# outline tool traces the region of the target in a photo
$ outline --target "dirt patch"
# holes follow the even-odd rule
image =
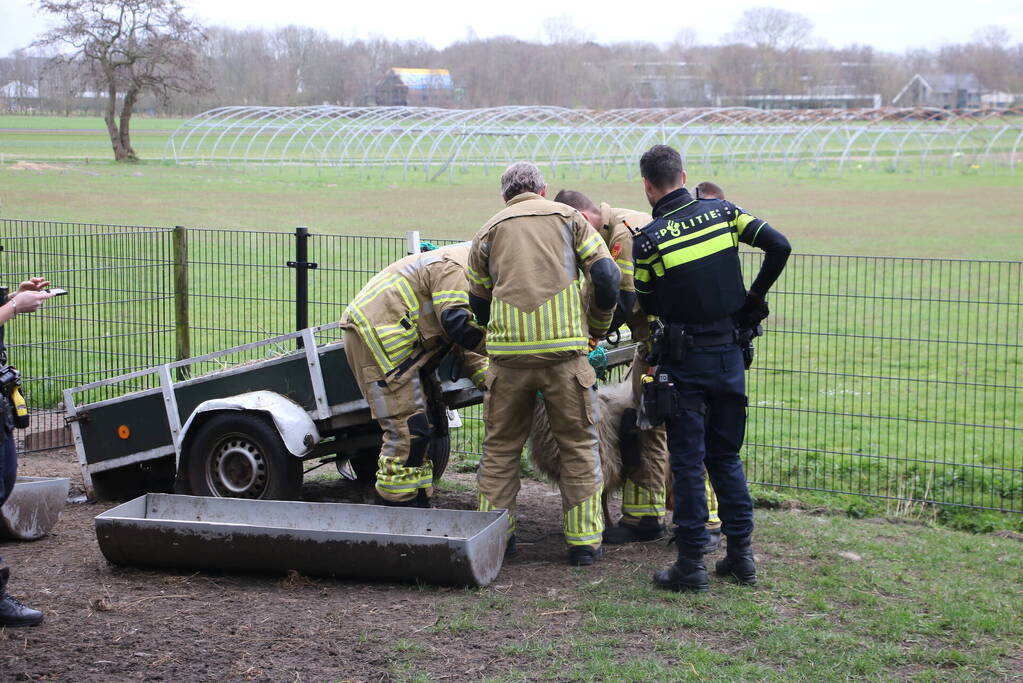
[[[8,170],[19,171],[66,171],[71,170],[69,166],[51,164],[39,162],[19,161],[8,166]]]
[[[0,680],[72,680],[82,682],[120,680],[206,681],[211,680],[347,680],[366,681],[399,680],[420,673],[435,679],[472,680],[527,666],[531,656],[515,649],[534,638],[579,631],[587,616],[575,603],[580,588],[635,572],[648,573],[671,561],[674,552],[660,543],[610,549],[596,569],[571,568],[565,562],[560,496],[546,484],[526,480],[520,493],[519,554],[505,565],[495,583],[482,590],[333,580],[300,576],[144,570],[111,566],[99,552],[92,520],[112,503],[69,504],[51,535],[33,543],[0,543],[0,553],[12,569],[11,593],[47,615],[39,628],[0,630]],[[73,493],[83,487],[72,450],[23,455],[19,474],[71,477]],[[373,492],[347,481],[308,481],[303,498],[318,501],[369,502]],[[472,510],[476,504],[473,474],[453,474],[447,478],[457,490],[438,491],[438,506]]]

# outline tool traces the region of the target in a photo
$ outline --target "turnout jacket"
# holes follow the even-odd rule
[[[566,205],[547,200],[534,193],[523,193],[513,198],[476,233],[469,255],[468,274],[472,304],[478,320],[487,325],[487,350],[493,362],[520,367],[538,367],[588,352],[588,335],[599,337],[606,332],[614,310],[620,276],[601,237],[578,211]],[[593,283],[591,299],[585,315],[576,279],[581,268]]]
[[[634,281],[633,238],[635,233],[651,222],[652,218],[649,214],[622,208],[611,207],[606,203],[600,203],[600,208],[602,224],[598,231],[610,250],[611,256],[621,273],[619,289],[625,292],[636,292]]]
[[[710,325],[709,331],[725,331],[731,327],[730,317],[742,308],[746,294],[738,251],[739,242],[763,249],[767,256],[750,290],[763,297],[780,274],[790,253],[790,245],[785,237],[766,223],[728,201],[715,199],[695,200],[684,187],[663,196],[653,208],[654,220],[634,238],[634,248],[636,288],[640,304],[645,311],[670,323]]]
[[[341,328],[358,334],[369,349],[384,375],[400,374],[404,365],[414,364],[420,356],[453,342],[466,350],[482,353],[484,349],[484,331],[473,319],[468,298],[465,266],[470,244],[463,243],[405,257],[395,262],[373,277],[352,299],[341,319]],[[466,358],[473,381],[479,383],[485,368],[485,358]]]

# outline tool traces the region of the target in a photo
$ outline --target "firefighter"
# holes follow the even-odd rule
[[[678,552],[677,563],[653,576],[657,586],[678,591],[707,591],[709,582],[702,551],[708,542],[704,473],[705,466],[719,500],[722,531],[727,539],[727,555],[714,566],[717,574],[748,585],[756,583],[756,569],[751,543],[753,508],[739,454],[744,436],[746,416],[745,359],[740,343],[744,332],[755,328],[769,313],[765,296],[784,268],[790,252],[788,240],[771,226],[727,201],[718,199],[695,200],[685,187],[686,176],[679,153],[669,146],[656,145],[642,155],[639,166],[654,220],[634,238],[636,288],[640,304],[647,313],[658,316],[664,329],[654,348],[657,358],[656,379],[647,384],[657,398],[655,417],[665,419],[673,475],[674,515]],[[764,260],[748,292],[744,284],[738,248],[739,241],[765,251]]]
[[[646,314],[638,308],[633,274],[634,270],[632,250],[633,232],[652,221],[651,215],[627,209],[613,208],[605,203],[597,205],[583,193],[571,190],[561,190],[554,200],[576,208],[597,231],[607,246],[621,274],[617,306],[611,327],[612,333],[624,322],[629,326],[633,341],[639,342],[631,370],[633,382],[633,404],[623,417],[620,440],[625,478],[622,497],[622,516],[618,524],[605,529],[602,541],[613,544],[655,540],[664,534],[665,492],[668,454],[663,426],[637,430],[637,411],[642,406],[639,380],[649,367],[645,357],[649,354],[648,340],[650,329]]]
[[[409,256],[395,262],[373,277],[352,300],[342,316],[347,360],[374,417],[384,431],[376,478],[376,489],[386,505],[431,507],[433,467],[429,450],[434,437],[448,429],[434,369],[454,344],[461,348],[466,374],[481,388],[486,367],[483,329],[475,323],[469,304],[465,266],[470,244],[464,243]]]
[[[501,176],[501,193],[506,205],[475,234],[469,258],[470,302],[478,320],[486,326],[486,345],[492,362],[487,372],[484,417],[486,429],[478,478],[480,510],[507,509],[510,517],[506,555],[515,553],[515,503],[519,485],[519,463],[538,392],[543,394],[553,434],[561,450],[560,481],[569,564],[580,566],[592,565],[600,556],[603,524],[600,501],[602,486],[596,427],[598,416],[595,373],[587,359],[589,335],[598,339],[606,333],[615,307],[620,275],[601,237],[574,208],[545,199],[547,188],[540,170],[529,161],[510,165]],[[587,315],[576,280],[581,268],[593,284]]]

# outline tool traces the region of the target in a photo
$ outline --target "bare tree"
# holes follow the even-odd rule
[[[809,19],[801,14],[771,7],[760,7],[745,10],[737,22],[734,31],[725,37],[725,41],[752,44],[757,48],[784,51],[803,47],[811,37],[813,24]]]
[[[40,46],[57,46],[72,49],[61,59],[78,59],[90,72],[91,78],[108,98],[104,115],[116,161],[134,161],[138,158],[130,142],[130,121],[139,97],[146,91],[166,98],[173,92],[198,93],[208,88],[200,52],[205,37],[200,26],[184,15],[183,6],[176,0],[40,0],[39,7],[43,11],[60,17],[61,23],[34,43]]]

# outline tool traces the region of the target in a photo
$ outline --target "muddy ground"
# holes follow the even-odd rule
[[[12,569],[11,593],[46,614],[39,627],[0,630],[0,680],[118,681],[123,680],[184,681],[232,680],[277,681],[385,681],[414,677],[418,671],[433,680],[470,680],[514,670],[523,664],[501,647],[529,636],[511,614],[517,601],[547,595],[553,604],[529,629],[570,630],[579,625],[580,614],[556,607],[559,591],[612,572],[650,572],[671,560],[673,552],[661,543],[611,549],[596,568],[567,567],[560,527],[560,496],[545,484],[525,480],[520,494],[519,555],[506,563],[495,583],[483,590],[369,583],[304,577],[145,570],[112,566],[100,555],[92,520],[112,503],[68,504],[59,523],[46,538],[30,543],[0,543],[0,553]],[[72,496],[82,491],[81,477],[71,451],[22,456],[19,475],[72,477]],[[347,481],[307,482],[306,500],[364,502],[372,493]],[[457,489],[438,492],[438,506],[474,510],[473,474],[450,474]],[[395,663],[404,648],[415,648],[414,669]],[[473,621],[485,621],[487,628],[474,627]]]

